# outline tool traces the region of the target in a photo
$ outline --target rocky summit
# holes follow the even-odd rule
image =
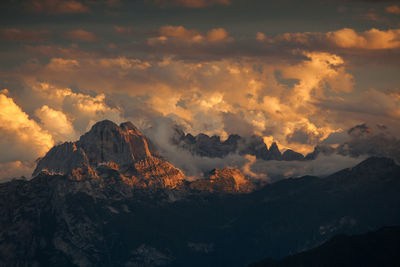
[[[44,158],[40,159],[32,176],[38,175],[42,170],[51,173],[66,174],[72,178],[78,180],[90,178],[103,178],[114,169],[120,176],[121,180],[130,185],[135,185],[139,187],[154,186],[158,186],[170,188],[174,188],[182,184],[184,177],[183,173],[161,157],[155,150],[151,142],[130,122],[123,123],[119,126],[110,121],[106,120],[97,123],[85,134],[76,142],[68,142],[55,146],[46,154]]]

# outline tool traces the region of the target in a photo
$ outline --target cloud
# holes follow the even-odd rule
[[[115,26],[114,25],[114,30],[117,34],[124,35],[129,35],[133,33],[133,29],[131,27]]]
[[[315,160],[307,161],[269,161],[257,160],[252,166],[252,170],[257,173],[263,173],[267,175],[271,178],[270,181],[273,182],[282,179],[294,177],[299,177],[309,175],[323,177],[334,173],[343,169],[355,166],[366,158],[362,156],[358,157],[353,157],[334,154],[330,155],[319,155]]]
[[[39,118],[42,128],[48,131],[52,136],[55,142],[59,142],[72,141],[76,140],[79,136],[76,135],[74,128],[71,122],[67,117],[62,111],[56,110],[51,108],[45,105],[35,111],[35,115]]]
[[[99,94],[92,96],[87,94],[74,92],[69,88],[59,88],[47,83],[33,82],[30,84],[36,95],[42,97],[39,101],[47,104],[35,110],[35,113],[41,121],[44,127],[49,129],[56,137],[60,138],[64,137],[68,140],[72,140],[87,131],[96,122],[100,120],[108,119],[120,124],[124,120],[121,115],[121,110],[117,107],[110,107],[106,102],[106,98],[105,94]],[[58,116],[58,125],[51,125],[51,119]]]
[[[8,28],[10,29],[0,29],[0,39],[11,41],[26,42],[41,42],[46,41],[48,36],[51,32],[47,30],[41,30],[37,31],[31,30],[23,30],[12,28]]]
[[[251,169],[252,165],[256,162],[256,156],[249,155],[245,155],[245,158],[249,161],[242,166],[242,170],[243,174],[244,174],[251,177],[251,178],[265,180],[265,181],[269,181],[269,178],[267,174],[265,173],[256,173]]]
[[[8,181],[14,178],[20,178],[22,175],[26,178],[30,178],[33,171],[35,167],[35,162],[23,161],[12,161],[14,162],[2,163],[0,161],[0,183]]]
[[[42,57],[61,58],[67,58],[71,59],[76,58],[93,58],[96,54],[92,52],[87,52],[79,49],[76,45],[74,46],[66,47],[50,45],[39,45],[35,46],[29,45],[25,45],[25,50],[34,55],[37,55]]]
[[[163,45],[163,46],[174,45],[190,45],[197,44],[201,46],[207,45],[209,43],[217,43],[229,41],[233,40],[225,29],[221,28],[216,28],[210,30],[204,34],[196,30],[191,29],[187,29],[182,26],[175,26],[167,25],[162,27],[158,31],[160,36],[156,37],[152,37],[148,39],[148,44],[152,46]]]
[[[51,15],[70,14],[82,13],[86,13],[90,10],[88,6],[80,2],[73,0],[31,0],[26,2],[26,7],[28,11],[35,13],[43,13]]]
[[[174,6],[179,6],[189,8],[202,8],[209,7],[215,5],[229,5],[231,4],[230,0],[155,0],[155,3],[161,7]]]
[[[397,5],[391,5],[393,6],[389,6],[385,8],[385,10],[387,13],[394,14],[400,14],[400,7]]]
[[[374,28],[370,30],[358,33],[352,29],[347,28],[333,32],[330,32],[326,34],[327,39],[337,46],[341,48],[350,48],[369,49],[373,50],[378,49],[391,49],[400,47],[400,29],[396,29],[384,31],[380,30]]]
[[[303,125],[298,128],[294,129],[291,133],[286,136],[287,142],[290,143],[309,144],[314,145],[318,144],[321,140],[325,139],[326,137],[324,134],[319,132],[315,129],[311,129],[310,130],[309,125]]]
[[[229,39],[229,35],[227,31],[225,29],[221,28],[215,28],[217,29],[213,29],[208,32],[207,33],[207,40],[210,42],[217,42],[224,41]]]
[[[53,138],[48,132],[44,130],[32,119],[15,103],[13,99],[7,96],[3,92],[0,95],[0,132],[2,137],[0,141],[0,162],[4,163],[19,160],[19,161],[32,160],[44,155],[54,144]]]
[[[348,130],[347,140],[336,149],[337,153],[344,155],[349,155],[355,157],[362,155],[373,156],[388,157],[400,162],[400,141],[397,137],[392,135],[387,131],[387,127],[383,125],[375,125],[375,127],[371,127],[364,123],[363,124],[357,125]]]
[[[93,41],[98,41],[99,39],[94,33],[90,32],[80,29],[76,30],[75,30],[67,32],[64,33],[65,37],[66,37],[73,40],[84,41],[92,42]]]
[[[146,114],[156,114],[172,118],[192,133],[216,134],[225,137],[229,134],[239,133],[244,135],[259,134],[271,142],[276,140],[281,148],[289,148],[305,153],[312,151],[314,145],[338,129],[337,122],[327,119],[328,113],[320,111],[325,109],[317,104],[332,101],[338,95],[349,93],[353,91],[353,77],[346,69],[342,58],[334,54],[303,52],[307,59],[297,63],[272,63],[253,59],[208,61],[204,62],[193,62],[166,57],[160,60],[156,59],[146,61],[136,58],[119,57],[115,58],[80,58],[73,59],[53,58],[45,65],[37,62],[20,69],[21,76],[40,96],[46,92],[51,103],[36,100],[42,104],[34,109],[47,105],[53,109],[62,111],[67,115],[71,113],[61,106],[70,98],[72,104],[85,98],[91,99],[95,97],[78,97],[78,93],[63,88],[70,88],[72,80],[75,88],[94,93],[98,102],[103,103],[108,99],[113,99],[115,105],[112,114],[126,114],[125,109],[130,110],[130,103],[121,99],[125,95]],[[299,135],[301,131],[307,133],[307,140],[300,142]],[[48,81],[42,89],[37,81]],[[189,36],[184,31],[177,36]],[[295,80],[293,85],[284,81]],[[92,113],[89,117],[99,118]],[[276,72],[281,73],[278,79]],[[55,97],[56,94],[63,97]]]
[[[318,32],[290,33],[280,34],[274,37],[266,38],[264,42],[276,44],[283,43],[290,43],[300,45],[305,48],[324,49],[330,48],[351,49],[378,50],[387,49],[394,49],[400,47],[400,29],[381,30],[373,28],[363,32],[357,32],[353,29],[349,28],[344,28],[339,30],[325,33]]]
[[[204,38],[199,32],[195,30],[191,30],[187,29],[182,26],[175,26],[167,25],[165,26],[164,26],[159,29],[159,33],[163,36],[168,37],[172,37],[180,39],[196,41],[200,41]]]
[[[151,33],[159,33],[159,35],[147,38],[146,42],[137,41],[130,48],[148,55],[159,56],[172,56],[187,60],[207,61],[242,57],[268,60],[269,62],[278,61],[297,62],[305,59],[304,54],[298,51],[326,52],[339,55],[346,60],[363,61],[357,64],[376,64],[378,60],[398,65],[398,52],[400,48],[400,29],[395,28],[386,30],[372,28],[368,30],[359,32],[351,28],[345,28],[334,31],[324,32],[308,32],[286,33],[269,36],[261,32],[257,32],[255,37],[233,38],[224,28],[217,28],[204,32],[179,26],[166,25]]]

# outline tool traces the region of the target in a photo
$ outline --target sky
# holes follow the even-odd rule
[[[284,0],[280,1],[246,0],[2,0],[0,7],[0,178],[29,174],[36,159],[44,155],[53,145],[66,141],[75,141],[98,120],[109,119],[117,123],[131,121],[141,129],[161,129],[157,124],[180,125],[187,133],[217,135],[224,139],[230,134],[261,135],[267,145],[276,142],[281,150],[292,149],[307,154],[320,144],[338,145],[355,134],[348,130],[357,127],[358,132],[373,138],[366,138],[366,143],[383,137],[385,145],[399,144],[400,126],[400,1],[348,0]]]

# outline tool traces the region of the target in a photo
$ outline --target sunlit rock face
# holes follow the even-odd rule
[[[200,179],[195,181],[190,184],[190,188],[195,190],[211,192],[224,193],[247,193],[251,192],[254,188],[254,184],[248,179],[244,176],[240,170],[232,168],[225,168],[220,170],[215,169],[210,172],[208,178]]]
[[[87,156],[84,150],[76,145],[76,144],[71,142],[67,142],[60,145],[55,146],[48,152],[44,158],[39,161],[35,170],[32,176],[36,176],[41,170],[45,169],[51,172],[60,173],[68,173],[75,169],[82,168],[86,168],[90,166]]]
[[[77,145],[85,151],[91,165],[96,165],[105,162],[113,162],[120,165],[131,164],[139,160],[143,160],[152,156],[150,152],[148,143],[146,139],[135,126],[129,122],[124,123],[119,126],[112,122],[106,120],[95,124],[89,132],[83,135],[77,143]]]
[[[101,178],[103,179],[111,177],[128,185],[144,187],[159,187],[174,188],[181,184],[184,177],[184,173],[160,157],[153,147],[150,141],[130,122],[123,123],[119,126],[110,121],[106,120],[97,123],[85,134],[78,141],[73,143],[69,142],[53,147],[38,163],[33,175],[34,177],[43,170],[52,173],[66,174],[76,180],[81,180],[85,178]],[[118,173],[107,171],[107,169],[116,171]]]

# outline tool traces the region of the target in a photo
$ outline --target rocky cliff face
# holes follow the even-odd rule
[[[195,181],[190,184],[190,188],[194,190],[211,192],[224,193],[249,193],[254,190],[254,184],[242,174],[240,170],[232,168],[225,168],[221,170],[214,169],[210,172],[207,178],[201,179]]]
[[[85,134],[77,141],[73,143],[69,142],[53,147],[38,163],[33,175],[35,176],[44,170],[51,173],[65,174],[74,179],[79,180],[87,178],[105,178],[104,170],[108,168],[118,172],[122,180],[129,185],[137,185],[143,187],[150,186],[152,187],[157,186],[169,188],[174,188],[180,185],[184,179],[184,175],[181,170],[176,168],[161,157],[155,150],[151,142],[130,122],[123,123],[119,126],[110,121],[106,120],[97,123]]]

